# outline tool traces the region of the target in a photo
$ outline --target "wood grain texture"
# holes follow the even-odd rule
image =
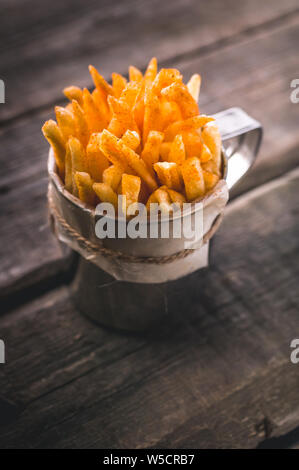
[[[0,319],[0,335],[6,341],[7,363],[0,371],[2,399],[14,404],[20,412],[0,429],[0,447],[116,448],[163,447],[213,448],[254,447],[267,440],[290,432],[299,426],[298,366],[290,363],[290,341],[299,334],[298,308],[299,304],[298,280],[299,252],[298,197],[299,169],[283,178],[234,201],[228,209],[223,225],[215,238],[210,267],[169,285],[169,318],[159,330],[142,337],[123,335],[96,327],[74,310],[70,303],[66,289],[56,290]]]
[[[112,2],[101,0],[50,2],[45,10],[43,3],[34,0],[21,1],[23,2],[2,2],[1,9],[4,20],[0,31],[1,77],[6,82],[7,105],[1,108],[1,120],[7,120],[58,100],[61,95],[62,88],[74,82],[80,85],[90,85],[91,81],[85,77],[89,63],[99,66],[102,73],[107,77],[114,71],[126,73],[128,64],[134,64],[142,68],[154,54],[163,62],[173,64],[178,56],[201,51],[210,47],[217,49],[221,48],[224,42],[235,36],[238,42],[238,34],[245,30],[249,36],[264,24],[268,25],[285,18],[289,18],[298,7],[298,0],[269,0],[262,2],[255,0],[245,2],[210,0],[208,7],[204,1],[191,0],[164,2],[157,0],[119,0]]]
[[[264,143],[254,169],[234,191],[233,196],[239,194],[289,170],[298,164],[299,137],[297,130],[299,106],[290,103],[290,81],[297,73],[296,45],[299,40],[299,15],[294,15],[290,20],[261,31],[252,37],[245,36],[239,38],[237,43],[227,45],[220,50],[211,51],[201,56],[178,60],[174,65],[179,66],[187,79],[194,72],[201,71],[203,78],[203,84],[201,98],[201,108],[203,112],[215,112],[230,106],[241,106],[263,123],[265,131]],[[43,279],[55,275],[55,265],[59,271],[65,262],[53,237],[47,227],[46,200],[47,179],[46,174],[47,145],[40,131],[43,121],[53,115],[52,110],[48,109],[19,119],[0,130],[1,142],[0,209],[0,235],[3,240],[10,240],[0,248],[0,263],[3,268],[0,275],[0,291],[6,295],[16,292],[21,287],[34,285],[40,272]],[[88,74],[85,68],[85,81]]]

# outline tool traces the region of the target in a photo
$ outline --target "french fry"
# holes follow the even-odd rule
[[[91,94],[94,102],[96,105],[101,116],[101,119],[104,123],[105,127],[107,126],[111,118],[111,112],[107,102],[106,96],[105,96],[104,92],[99,90],[100,89],[95,88]]]
[[[158,94],[160,93],[162,89],[167,87],[175,82],[181,82],[182,80],[182,76],[178,70],[176,69],[168,69],[162,68],[156,76],[152,86],[154,93]]]
[[[109,167],[109,161],[103,153],[100,148],[100,134],[95,133],[90,136],[89,142],[86,149],[86,171],[90,174],[92,179],[96,182],[102,181],[103,172]]]
[[[104,183],[109,185],[116,193],[117,189],[121,181],[123,170],[121,166],[113,165],[111,165],[103,171],[103,181]]]
[[[154,56],[150,61],[148,65],[144,76],[145,82],[145,87],[146,87],[150,86],[153,82],[157,74],[157,60]]]
[[[135,105],[133,109],[133,116],[141,135],[142,135],[143,131],[144,111],[145,106],[144,105],[145,88],[145,84],[143,80],[143,82],[141,85],[141,87],[137,96]]]
[[[72,180],[72,191],[75,196],[78,196],[78,191],[77,186],[75,182],[75,174],[78,170],[78,172],[86,172],[86,157],[84,149],[81,143],[78,139],[71,136],[67,142],[68,150],[71,158]]]
[[[198,132],[194,131],[186,132],[188,131],[183,131],[181,134],[183,139],[185,150],[186,158],[189,158],[193,156],[197,156],[197,157],[201,155],[203,143],[201,138]]]
[[[142,158],[149,168],[151,168],[153,164],[159,161],[159,154],[160,146],[163,140],[164,136],[165,135],[161,132],[155,131],[150,131],[148,135],[147,139],[142,152],[141,154],[141,158]]]
[[[197,131],[199,130],[208,123],[215,120],[214,118],[209,116],[203,115],[198,115],[188,119],[175,122],[169,125],[164,131],[165,135],[165,141],[169,141],[173,140],[176,135],[185,131]]]
[[[216,174],[220,175],[221,161],[221,138],[219,130],[216,123],[212,122],[206,125],[205,125],[202,131],[202,138],[204,142],[210,150],[212,155],[212,159],[215,163],[217,170]]]
[[[85,88],[83,91],[83,106],[85,117],[87,121],[90,134],[97,132],[101,132],[107,123],[105,117],[106,116],[102,116],[92,96],[89,91]]]
[[[139,134],[135,131],[132,131],[128,129],[123,135],[121,139],[123,143],[135,151],[139,146],[140,144],[140,138]]]
[[[194,74],[190,79],[187,84],[187,87],[189,92],[196,102],[198,102],[200,90],[201,80],[201,76],[198,74]]]
[[[106,94],[107,95],[114,95],[114,91],[112,86],[102,77],[94,66],[90,65],[89,67],[89,71],[92,77],[95,87],[99,89],[99,90],[103,90]]]
[[[125,133],[127,129],[132,130],[137,132],[139,131],[136,123],[133,117],[130,107],[124,102],[119,99],[118,101],[114,96],[109,96],[108,99],[109,104],[113,112],[112,118],[108,126],[108,130],[117,137],[121,137]]]
[[[94,191],[98,197],[102,202],[107,202],[113,205],[116,210],[118,206],[118,197],[117,195],[110,186],[104,183],[94,183],[92,187]]]
[[[75,121],[73,113],[65,108],[58,106],[55,107],[55,112],[57,123],[60,129],[63,136],[65,143],[71,135],[76,136],[75,125]]]
[[[201,163],[203,163],[207,162],[212,158],[212,154],[209,148],[208,148],[206,144],[203,144],[202,146],[202,150],[200,155],[200,159]]]
[[[221,172],[218,165],[213,158],[205,162],[201,163],[202,169],[212,173],[218,176],[220,176]]]
[[[112,85],[114,92],[114,96],[119,99],[123,90],[126,86],[127,82],[126,78],[121,75],[117,73],[113,73],[112,76]]]
[[[138,96],[141,86],[141,84],[137,82],[129,82],[123,90],[120,97],[120,102],[124,103],[129,107],[130,111],[132,110],[135,105],[137,96]]]
[[[170,151],[168,157],[168,161],[178,163],[176,164],[181,165],[185,159],[185,148],[182,135],[178,134],[174,139],[171,145]]]
[[[144,121],[143,124],[143,145],[146,142],[148,135],[151,130],[155,130],[159,131],[161,127],[160,122],[161,122],[160,103],[158,96],[155,94],[151,88],[148,88],[145,93]]]
[[[72,100],[76,100],[82,107],[83,103],[83,94],[82,89],[76,86],[72,86],[64,88],[63,92],[66,97],[72,102]]]
[[[166,98],[162,97],[160,99],[160,105],[161,119],[160,117],[161,124],[161,128],[162,130],[168,128],[169,125],[177,121],[178,121],[182,120],[182,116],[178,104],[173,101],[168,101]]]
[[[160,156],[162,161],[168,161],[168,158],[170,150],[172,143],[173,142],[162,142],[159,149]]]
[[[187,86],[182,83],[176,82],[161,90],[161,94],[169,99],[169,100],[174,101],[177,103],[182,113],[183,119],[187,119],[199,114],[198,104],[191,95],[188,90]]]
[[[73,193],[73,180],[72,161],[72,157],[68,141],[66,145],[65,164],[65,189],[71,193]]]
[[[167,190],[163,187],[160,187],[153,193],[159,205],[159,207],[162,213],[168,213],[172,211],[173,210],[171,206],[171,200]]]
[[[125,157],[119,150],[119,146],[117,137],[107,130],[103,130],[99,137],[98,136],[99,141],[99,145],[100,149],[109,161],[114,165],[122,167],[124,171],[129,172],[129,166],[127,161]]]
[[[84,112],[82,108],[76,100],[73,100],[72,103],[76,129],[76,134],[79,139],[84,146],[86,146],[88,142],[90,133],[89,130],[87,122],[85,118]]]
[[[143,74],[142,73],[138,68],[134,66],[130,66],[129,69],[129,80],[135,82],[141,82],[143,78]]]
[[[219,176],[215,174],[205,170],[203,170],[203,174],[204,178],[206,192],[212,189],[216,185],[219,180]]]
[[[182,190],[182,181],[180,172],[179,168],[177,164],[173,162],[158,162],[154,164],[154,168],[156,172],[161,183],[171,189],[178,191]]]
[[[123,206],[122,208],[124,213],[130,215],[134,215],[134,211],[132,207],[130,208],[131,205],[138,202],[139,195],[141,186],[141,180],[138,176],[130,175],[123,173],[121,181],[121,194],[126,197],[123,200]]]
[[[179,192],[173,190],[169,188],[167,188],[167,191],[170,197],[172,203],[177,204],[181,207],[186,201],[186,199],[184,195]]]
[[[80,200],[90,205],[94,205],[95,203],[96,196],[93,187],[94,182],[93,181],[89,174],[85,172],[76,172],[75,175],[75,181],[78,191],[78,195]]]
[[[156,203],[157,205],[158,201],[156,197],[155,192],[153,192],[148,198],[146,204],[146,208],[149,213],[151,208],[150,206],[152,206],[150,205]]]
[[[42,131],[45,137],[53,148],[55,158],[58,169],[60,176],[64,177],[65,165],[65,144],[64,139],[62,133],[57,124],[54,120],[49,120],[45,122],[42,128]]]
[[[187,199],[189,201],[193,200],[204,195],[205,189],[205,184],[204,180],[203,171],[201,167],[199,159],[196,157],[191,157],[186,160],[182,165],[181,169],[184,182]]]

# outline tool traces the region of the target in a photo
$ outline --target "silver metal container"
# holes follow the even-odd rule
[[[60,241],[68,245],[80,254],[76,273],[70,286],[71,296],[77,308],[92,319],[104,325],[124,330],[139,331],[147,329],[167,315],[167,305],[168,301],[166,287],[168,282],[187,275],[208,265],[209,242],[203,244],[186,257],[178,258],[162,264],[126,261],[117,257],[109,257],[99,254],[95,255],[89,253],[65,233],[62,226],[54,217],[54,225],[56,234]],[[228,189],[232,188],[246,173],[256,157],[262,137],[262,129],[260,123],[250,117],[239,108],[231,108],[215,115],[222,137],[223,145],[222,157],[223,163],[223,178],[214,189],[203,200],[203,235],[212,230],[228,199]],[[179,239],[151,238],[144,239],[116,238],[99,241],[95,234],[95,227],[97,216],[94,209],[83,203],[64,189],[63,185],[57,173],[53,154],[50,150],[48,163],[49,179],[49,197],[60,215],[77,233],[94,244],[102,244],[108,249],[137,257],[167,257],[182,252],[186,247],[186,241],[183,237]],[[198,205],[194,204],[191,213],[192,221],[194,221]]]

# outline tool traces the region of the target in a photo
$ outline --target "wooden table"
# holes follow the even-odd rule
[[[2,2],[1,53],[1,77],[6,83],[6,104],[1,104],[0,243],[0,290],[1,302],[0,335],[6,345],[6,365],[0,364],[0,447],[53,448],[123,448],[166,447],[208,448],[299,447],[299,366],[290,362],[290,342],[299,336],[299,168],[299,106],[290,102],[290,81],[298,76],[299,13],[297,0],[238,1],[158,0],[96,1],[66,0],[47,3],[31,0],[21,3],[12,0]],[[263,123],[265,134],[259,157],[250,174],[233,193],[224,222],[213,243],[210,267],[182,280],[170,284],[169,318],[156,334],[125,335],[96,326],[74,309],[69,298],[67,285],[74,271],[74,265],[68,253],[61,251],[47,224],[46,195],[47,182],[46,163],[48,147],[40,132],[41,123],[53,113],[53,103],[63,103],[61,89],[68,84],[92,85],[86,67],[93,62],[107,78],[114,70],[124,74],[131,63],[143,68],[152,55],[157,55],[161,66],[178,66],[187,80],[194,71],[202,74],[203,82],[200,106],[203,112],[212,113],[231,106],[240,106]]]

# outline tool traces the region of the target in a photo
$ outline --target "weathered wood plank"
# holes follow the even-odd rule
[[[20,407],[19,416],[0,430],[0,447],[70,447],[121,448],[144,447],[254,447],[268,438],[290,432],[299,425],[298,367],[290,362],[290,343],[299,331],[298,253],[299,227],[297,222],[299,169],[283,178],[238,199],[229,206],[221,231],[215,237],[210,267],[182,280],[169,284],[169,319],[157,332],[142,338],[117,334],[92,325],[71,307],[65,289],[49,293],[43,298],[0,318],[0,335],[7,344],[7,363],[0,371],[2,396]]]
[[[289,79],[297,74],[297,64],[295,48],[299,40],[299,18],[295,15],[287,26],[281,25],[250,39],[245,37],[237,44],[231,45],[202,57],[178,61],[176,65],[180,67],[186,77],[199,70],[203,76],[203,86],[201,98],[201,107],[204,112],[215,112],[230,106],[241,106],[262,122],[265,128],[265,139],[255,168],[233,194],[237,194],[283,173],[296,165],[298,160],[299,137],[297,129],[299,106],[291,103],[289,99]],[[41,123],[51,115],[52,111],[47,110],[29,117],[21,119],[1,130],[2,165],[0,179],[0,226],[1,238],[8,241],[0,247],[0,263],[3,268],[0,278],[0,287],[5,295],[14,292],[20,287],[32,285],[38,278],[40,272],[45,279],[49,273],[55,274],[55,263],[60,270],[64,260],[60,254],[56,242],[46,226],[46,170],[47,146],[40,132]],[[54,271],[48,271],[48,266],[52,266]]]
[[[157,55],[161,62],[175,61],[175,57],[207,48],[213,44],[219,49],[225,41],[245,30],[249,36],[264,23],[268,25],[289,18],[298,6],[297,0],[273,1],[261,2],[257,0],[246,2],[211,0],[207,6],[206,2],[174,0],[170,2],[135,0],[110,2],[106,0],[51,2],[45,9],[45,4],[35,0],[31,0],[22,5],[6,1],[1,8],[4,21],[0,32],[1,70],[1,77],[6,83],[7,104],[1,108],[1,120],[6,120],[31,109],[35,109],[58,100],[63,87],[75,82],[79,85],[90,85],[90,81],[86,79],[86,71],[89,63],[93,63],[101,68],[102,73],[107,77],[114,71],[126,72],[128,64],[132,63],[143,68],[151,56]],[[20,74],[20,62],[23,68]]]

